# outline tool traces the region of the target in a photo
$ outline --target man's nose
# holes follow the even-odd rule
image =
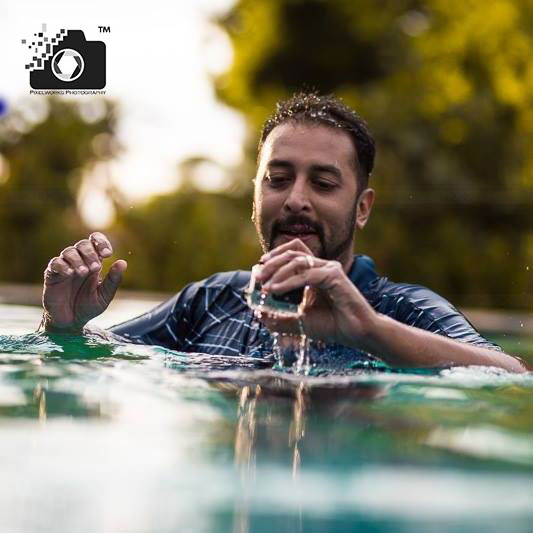
[[[306,182],[303,176],[301,177],[297,177],[293,183],[284,204],[284,209],[293,213],[297,213],[303,211],[309,211],[311,208]]]

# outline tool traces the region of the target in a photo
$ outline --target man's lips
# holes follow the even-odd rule
[[[289,226],[291,227],[286,227],[280,228],[279,232],[286,234],[316,234],[316,231],[311,227],[307,225],[300,224],[296,225],[297,224]]]
[[[316,233],[297,234],[293,234],[285,233],[282,232],[278,235],[283,239],[290,241],[296,239],[298,239],[304,242],[306,242],[318,237]]]
[[[292,239],[298,238],[304,240],[317,236],[317,232],[309,226],[303,225],[294,225],[289,227],[283,228],[279,230],[279,234],[287,238]]]

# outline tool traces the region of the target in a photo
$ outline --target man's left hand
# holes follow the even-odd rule
[[[310,289],[302,318],[305,334],[316,340],[320,340],[327,343],[337,343],[349,346],[357,346],[364,349],[366,339],[373,327],[377,314],[346,274],[340,262],[325,260],[315,257],[306,245],[298,238],[278,247],[261,257],[263,265],[258,279],[263,285],[263,291],[281,294],[307,285]],[[262,320],[269,329],[280,332],[299,333],[298,321],[293,318],[276,318],[263,314]]]

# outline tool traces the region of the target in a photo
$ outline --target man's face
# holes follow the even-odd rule
[[[346,132],[322,125],[288,123],[276,126],[268,136],[262,148],[255,182],[254,203],[254,220],[262,246],[265,252],[295,238],[301,239],[317,257],[340,260],[343,264],[352,256],[352,244],[356,221],[357,180],[354,162],[355,150],[350,137]]]

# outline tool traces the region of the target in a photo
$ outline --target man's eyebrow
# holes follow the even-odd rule
[[[267,164],[268,167],[278,167],[289,168],[293,168],[293,164],[290,161],[278,159],[271,159]]]
[[[311,170],[317,172],[328,172],[332,174],[338,178],[338,179],[342,179],[342,174],[339,168],[334,165],[330,164],[311,164]],[[292,169],[294,166],[290,161],[279,159],[272,159],[267,163],[267,167],[275,167],[288,168]]]
[[[312,171],[317,171],[328,172],[330,173],[337,177],[338,179],[342,179],[342,174],[339,168],[334,165],[328,164],[315,164],[311,166]]]

